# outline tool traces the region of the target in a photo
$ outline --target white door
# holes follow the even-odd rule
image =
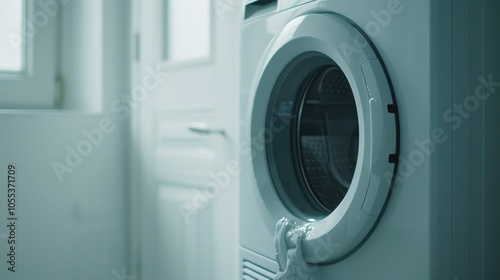
[[[137,60],[134,71],[135,87],[132,92],[135,136],[134,171],[133,207],[140,213],[134,218],[135,225],[133,253],[139,253],[136,262],[140,279],[236,279],[238,270],[237,229],[238,197],[237,193],[238,167],[236,162],[238,85],[238,51],[240,10],[238,1],[218,2],[210,0],[183,1],[179,0],[152,0],[148,1],[135,1],[133,25]]]

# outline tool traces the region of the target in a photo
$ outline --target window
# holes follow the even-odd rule
[[[1,21],[0,28],[0,34],[3,35],[0,39],[0,72],[20,72],[24,70],[24,46],[20,40],[24,32],[23,17],[24,1],[18,0],[7,1],[3,0],[0,3],[0,17]]]
[[[0,16],[1,42],[2,64],[0,72],[0,108],[5,109],[34,108],[42,108],[46,109],[54,107],[56,91],[57,45],[57,16],[48,13],[40,1],[30,0],[1,0]],[[4,60],[3,56],[8,56],[9,60]]]
[[[211,0],[194,0],[190,1],[180,0],[164,0],[164,35],[163,59],[170,63],[205,61],[209,59],[211,54]]]
[[[99,111],[102,107],[102,46],[103,42],[102,29],[103,0],[0,0],[0,109],[67,109],[93,111]]]

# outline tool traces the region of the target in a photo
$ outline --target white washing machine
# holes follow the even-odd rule
[[[499,166],[500,150],[495,143],[499,141],[498,124],[500,120],[500,59],[499,50],[500,5],[498,1],[432,0],[254,0],[245,2],[242,32],[240,112],[240,243],[242,279],[272,279],[278,271],[274,247],[276,223],[284,217],[308,228],[301,243],[303,258],[309,265],[296,268],[298,279],[500,279],[500,272],[495,264],[500,258],[500,222],[494,217],[500,210],[492,197],[500,196],[498,185],[499,176],[492,166]]]

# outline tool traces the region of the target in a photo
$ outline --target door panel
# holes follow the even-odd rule
[[[134,5],[134,24],[137,61],[134,66],[135,84],[140,84],[150,70],[161,72],[163,81],[147,92],[147,96],[133,108],[136,149],[133,153],[136,160],[133,205],[140,214],[134,220],[137,230],[133,233],[135,242],[133,247],[140,257],[134,261],[140,279],[148,280],[165,279],[236,279],[238,271],[237,228],[237,172],[225,178],[223,174],[236,157],[235,147],[237,142],[238,62],[240,10],[237,6],[222,18],[216,17],[214,10],[215,1],[210,1],[211,20],[210,51],[208,57],[184,61],[166,61],[165,30],[168,19],[164,18],[163,7],[172,0],[137,1]],[[193,3],[193,9],[199,9],[204,6]],[[187,32],[182,28],[175,32]]]

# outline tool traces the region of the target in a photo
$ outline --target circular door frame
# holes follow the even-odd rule
[[[275,37],[267,49],[256,75],[256,79],[251,90],[250,103],[251,123],[250,134],[252,146],[262,146],[262,134],[266,132],[266,114],[261,113],[267,109],[274,87],[282,72],[293,59],[306,52],[317,52],[329,57],[345,74],[351,87],[356,103],[359,125],[359,143],[357,164],[349,190],[339,206],[326,217],[317,221],[305,220],[291,213],[281,201],[270,176],[265,149],[257,150],[254,155],[252,165],[259,193],[269,215],[274,218],[264,220],[277,222],[282,217],[294,218],[301,225],[309,225],[303,243],[303,255],[307,262],[317,264],[327,264],[341,260],[357,249],[368,238],[382,214],[389,197],[397,169],[399,149],[399,135],[397,109],[393,91],[382,64],[366,36],[345,19],[336,14],[320,13],[303,15],[292,20]],[[274,224],[269,224],[268,228],[274,228]]]

